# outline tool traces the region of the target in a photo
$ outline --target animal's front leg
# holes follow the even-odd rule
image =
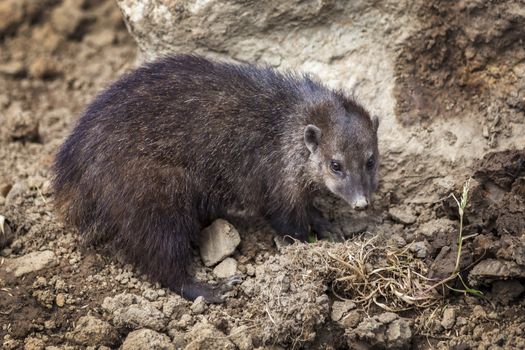
[[[335,241],[340,241],[344,240],[344,235],[340,228],[333,224],[331,221],[324,217],[320,211],[311,204],[308,210],[308,216],[310,225],[312,230],[316,233],[319,238],[323,239],[327,239]]]
[[[308,239],[309,231],[309,226],[306,220],[302,219],[300,214],[295,212],[289,213],[282,213],[272,213],[267,215],[267,219],[274,230],[278,233],[284,236],[289,236],[305,243]]]

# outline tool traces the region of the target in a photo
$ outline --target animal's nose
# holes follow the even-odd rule
[[[353,203],[353,208],[357,210],[364,210],[368,208],[369,204],[368,200],[364,197],[358,197]]]

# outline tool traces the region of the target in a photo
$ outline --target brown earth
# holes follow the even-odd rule
[[[386,348],[477,348],[482,349],[525,348],[524,280],[525,274],[525,152],[522,147],[486,154],[472,169],[438,159],[384,159],[383,176],[396,168],[400,178],[381,184],[374,209],[366,214],[351,213],[337,198],[321,198],[318,204],[339,229],[337,233],[358,242],[354,235],[368,231],[387,247],[408,248],[412,258],[437,281],[452,274],[456,257],[459,221],[457,206],[450,193],[458,195],[466,179],[472,176],[469,204],[466,208],[464,236],[475,235],[465,240],[461,258],[462,275],[466,284],[483,292],[483,296],[446,290],[445,297],[432,306],[390,313],[379,305],[390,305],[388,299],[377,299],[378,303],[362,304],[356,296],[338,287],[333,274],[322,269],[329,255],[341,249],[341,243],[317,243],[305,246],[276,247],[271,230],[259,222],[236,223],[243,241],[234,256],[245,279],[223,306],[187,302],[171,292],[156,285],[98,247],[82,248],[74,230],[63,226],[53,210],[49,168],[53,155],[83,108],[99,90],[134,65],[136,49],[113,2],[106,0],[60,1],[34,1],[6,0],[0,4],[0,215],[6,219],[0,230],[0,343],[5,349],[82,348],[140,348],[141,343],[151,347],[226,348]],[[408,124],[420,121],[430,123],[438,112],[449,119],[457,108],[479,110],[479,123],[486,123],[494,145],[505,133],[507,122],[523,122],[523,72],[505,71],[500,67],[516,66],[525,59],[521,38],[523,34],[523,16],[513,15],[508,3],[487,7],[480,2],[451,9],[441,1],[432,1],[422,12],[434,29],[422,30],[399,55],[398,70],[402,89],[396,90],[400,118]],[[37,251],[43,267],[17,276],[8,267]],[[214,281],[212,269],[203,267],[196,252],[197,277]],[[501,19],[491,32],[483,29],[496,11],[502,12]],[[430,162],[439,164],[440,174],[427,173],[419,167]],[[488,104],[498,110],[499,119],[485,111]],[[465,286],[457,280],[449,286],[464,290]],[[465,85],[479,97],[464,95]],[[454,108],[447,110],[447,101],[453,101]],[[471,27],[459,30],[461,22]],[[432,37],[432,46],[422,45]],[[338,300],[342,293],[349,301]]]

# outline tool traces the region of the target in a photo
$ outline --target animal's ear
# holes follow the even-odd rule
[[[379,125],[379,119],[377,115],[373,115],[371,118],[375,132],[377,132]]]
[[[304,141],[307,147],[311,153],[314,153],[317,149],[319,145],[321,139],[322,133],[320,129],[317,126],[310,124],[305,127],[304,134]]]

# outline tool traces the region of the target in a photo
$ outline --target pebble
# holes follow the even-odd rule
[[[453,308],[449,307],[444,311],[441,323],[444,329],[449,330],[455,325],[456,319],[456,310]]]
[[[227,278],[235,275],[237,270],[237,262],[235,259],[231,258],[227,258],[224,260],[216,266],[213,270],[214,275],[219,278]]]
[[[46,251],[32,252],[17,258],[11,259],[5,262],[5,268],[7,273],[13,273],[15,277],[20,277],[24,275],[29,273],[38,271],[57,263],[55,254],[49,250],[44,250]]]
[[[389,214],[392,219],[393,220],[402,224],[409,225],[415,223],[417,218],[416,217],[413,213],[411,209],[407,207],[403,208],[399,207],[389,208]]]
[[[206,304],[204,298],[201,296],[200,296],[196,298],[190,308],[195,315],[202,314],[206,309]]]
[[[209,267],[214,265],[221,261],[232,254],[240,243],[241,241],[240,236],[236,229],[231,224],[224,220],[218,219],[202,231],[202,237],[200,247],[199,245],[201,257],[205,265]]]

